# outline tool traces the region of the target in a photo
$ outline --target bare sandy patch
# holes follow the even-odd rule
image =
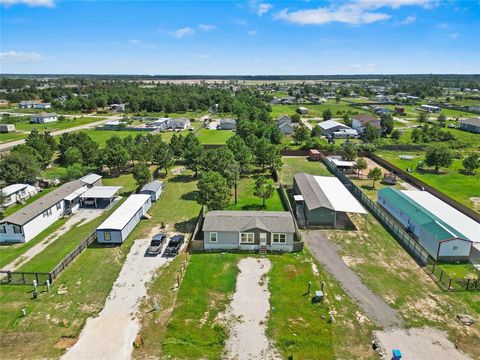
[[[237,264],[240,271],[237,280],[236,289],[232,300],[225,313],[219,316],[224,323],[229,324],[230,336],[226,343],[226,351],[225,358],[239,360],[264,359],[270,360],[282,359],[274,347],[270,339],[265,334],[265,326],[270,308],[269,300],[270,294],[268,290],[268,279],[266,276],[271,267],[270,261],[266,258],[259,259],[251,258],[244,258]]]

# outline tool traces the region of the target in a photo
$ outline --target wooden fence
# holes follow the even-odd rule
[[[47,281],[52,282],[51,274],[49,273],[28,272],[4,271],[0,271],[0,284],[5,285],[32,285],[34,280],[35,280],[38,285],[46,285]]]

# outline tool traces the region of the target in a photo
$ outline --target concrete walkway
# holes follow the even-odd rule
[[[161,256],[146,256],[145,253],[150,243],[150,239],[135,240],[118,277],[114,284],[103,309],[96,318],[89,318],[81,333],[78,342],[61,358],[65,360],[115,360],[130,359],[134,341],[140,329],[140,323],[136,315],[142,298],[147,295],[147,286],[153,278],[155,271],[170,260]]]
[[[312,230],[307,232],[302,232],[302,237],[314,256],[339,282],[347,293],[358,302],[359,305],[376,325],[389,328],[402,326],[403,322],[394,309],[362,283],[360,277],[351,269],[346,265],[338,253],[337,247],[331,242],[319,231]]]

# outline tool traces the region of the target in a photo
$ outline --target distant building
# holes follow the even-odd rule
[[[277,126],[282,134],[286,135],[289,134],[293,134],[295,129],[295,127],[299,124],[294,124],[289,116],[285,115],[281,115],[277,120]]]
[[[480,133],[480,120],[479,116],[474,118],[470,118],[464,119],[459,120],[459,129],[470,132],[476,133]]]
[[[395,105],[394,111],[395,109],[395,113],[402,115],[405,114],[405,110],[404,107],[396,106]]]
[[[326,121],[321,122],[316,125],[320,128],[323,135],[328,136],[332,135],[333,133],[342,129],[352,129],[346,125],[333,120],[328,120]]]
[[[9,206],[19,202],[23,201],[36,194],[37,190],[33,186],[26,184],[14,184],[6,187],[0,190],[5,198],[3,206]]]
[[[437,113],[441,112],[441,108],[437,106],[427,105],[428,104],[424,104],[419,107],[419,110],[424,111],[431,113]]]
[[[9,105],[9,101],[4,99],[0,99],[0,107],[4,107]]]
[[[0,133],[8,133],[15,132],[16,130],[16,128],[14,124],[0,124]]]
[[[167,127],[168,129],[177,130],[184,130],[189,128],[190,126],[190,120],[187,118],[170,118],[167,123]]]
[[[54,122],[58,120],[57,114],[53,113],[38,113],[40,114],[32,115],[32,116],[30,120],[30,123],[36,123],[40,124],[45,123]]]
[[[471,111],[480,112],[480,105],[470,105],[469,107],[468,105],[468,110]]]
[[[147,194],[151,196],[151,201],[155,202],[159,199],[161,194],[163,191],[164,186],[162,181],[161,181],[156,180],[149,183],[148,182],[145,186],[144,185],[140,191],[141,194]]]
[[[28,101],[22,101],[17,105],[19,109],[26,109],[35,108],[33,107],[37,104],[40,104],[40,101],[32,100]]]
[[[224,119],[220,119],[217,129],[222,130],[236,130],[236,122],[238,122],[234,119],[228,118]]]
[[[377,128],[380,128],[380,120],[370,115],[354,115],[352,118],[352,128],[356,130],[359,134],[363,133],[366,125],[368,123],[370,123]]]
[[[300,106],[297,108],[297,112],[303,115],[304,115],[308,114],[309,110],[309,109],[305,107]]]
[[[109,108],[111,111],[120,112],[125,112],[125,108],[126,108],[125,104],[111,104],[109,107]]]
[[[45,110],[46,109],[50,109],[52,107],[51,103],[36,103],[38,104],[34,104],[34,109],[41,109]]]

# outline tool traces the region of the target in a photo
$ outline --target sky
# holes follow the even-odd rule
[[[104,74],[189,75],[193,74],[212,75],[317,75],[350,74],[480,73],[480,0],[422,0],[271,1],[267,0],[206,1],[20,0],[0,0],[0,73]]]

